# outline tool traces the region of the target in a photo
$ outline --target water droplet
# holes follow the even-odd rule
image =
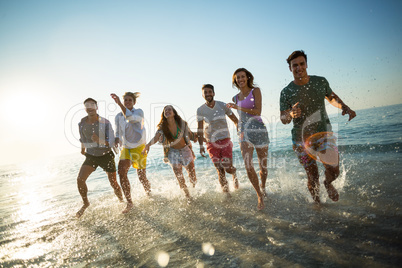
[[[203,243],[202,246],[202,250],[204,254],[211,256],[213,256],[215,252],[215,250],[212,244],[208,242],[207,243]]]
[[[166,267],[168,265],[170,258],[169,254],[167,252],[163,251],[158,251],[160,252],[157,252],[155,257],[160,267]]]

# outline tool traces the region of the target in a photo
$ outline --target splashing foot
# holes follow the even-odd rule
[[[326,183],[324,180],[324,184],[327,191],[328,195],[331,200],[335,202],[339,200],[339,194],[338,192],[332,184],[333,183]]]
[[[257,209],[259,210],[263,210],[265,207],[263,199],[263,197],[259,198],[261,197],[258,198],[258,202]]]
[[[83,215],[85,211],[89,206],[90,204],[88,203],[86,204],[84,204],[81,208],[76,214],[76,217],[79,218]]]
[[[130,212],[134,205],[132,204],[134,203],[127,203],[127,204],[126,208],[121,212],[124,214],[128,214],[126,213]]]

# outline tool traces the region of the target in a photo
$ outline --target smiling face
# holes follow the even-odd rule
[[[291,61],[289,67],[290,70],[293,74],[295,80],[301,80],[308,77],[307,72],[307,64],[306,59],[302,56],[300,56],[292,60]]]
[[[165,118],[174,117],[175,114],[173,110],[172,106],[169,105],[165,107],[164,110],[164,116]]]
[[[207,102],[210,103],[214,100],[215,93],[214,92],[211,88],[206,87],[202,89],[203,94],[202,95]]]
[[[133,108],[135,104],[135,100],[130,96],[125,96],[124,99],[124,106],[128,109],[130,110],[133,109]]]
[[[86,101],[84,105],[85,107],[86,113],[87,111],[88,116],[93,116],[97,114],[97,104],[95,102],[91,101]]]
[[[245,71],[240,71],[235,74],[235,79],[236,83],[239,88],[243,88],[247,87],[248,83],[247,85],[248,80],[247,75]]]

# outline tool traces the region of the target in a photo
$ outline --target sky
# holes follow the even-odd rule
[[[86,115],[82,102],[90,96],[99,102],[99,114],[114,123],[114,116],[120,111],[111,98],[110,92],[121,96],[127,91],[142,92],[135,107],[144,109],[148,140],[152,137],[164,105],[173,104],[184,119],[194,126],[196,109],[205,102],[201,94],[201,86],[206,83],[215,85],[216,99],[228,103],[238,91],[231,86],[232,73],[241,66],[252,72],[263,96],[263,119],[270,124],[277,124],[279,120],[279,93],[293,78],[285,59],[295,50],[303,49],[308,56],[308,74],[326,76],[331,87],[346,104],[356,110],[402,103],[402,50],[402,19],[399,13],[402,8],[402,1],[381,0],[299,1],[270,0],[230,1],[173,1],[46,1],[0,0],[0,99],[1,149],[0,164],[19,163],[33,159],[79,152],[78,121]]]

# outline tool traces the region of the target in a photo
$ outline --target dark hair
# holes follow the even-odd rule
[[[287,58],[287,62],[289,65],[290,66],[291,61],[296,58],[302,56],[305,58],[306,64],[307,62],[307,56],[303,50],[299,50],[295,51]]]
[[[92,98],[88,98],[82,103],[85,104],[87,102],[91,101],[95,103],[97,106],[97,101]]]
[[[161,114],[161,119],[157,126],[163,133],[165,137],[169,142],[173,142],[174,140],[173,136],[168,127],[168,124],[167,119],[164,114],[165,108],[169,106],[171,107],[174,113],[174,118],[177,124],[182,131],[183,134],[180,135],[182,135],[184,134],[184,130],[185,122],[178,114],[177,112],[172,105],[166,105],[163,109],[162,116]]]
[[[208,88],[212,89],[213,93],[214,91],[214,86],[210,84],[204,84],[202,87],[202,91],[204,88]]]
[[[257,85],[254,84],[254,77],[247,69],[243,68],[238,68],[234,73],[232,77],[232,87],[236,87],[236,88],[240,89],[237,83],[236,78],[236,74],[243,71],[244,73],[245,71],[248,80],[247,81],[247,85],[249,88],[253,88]]]

